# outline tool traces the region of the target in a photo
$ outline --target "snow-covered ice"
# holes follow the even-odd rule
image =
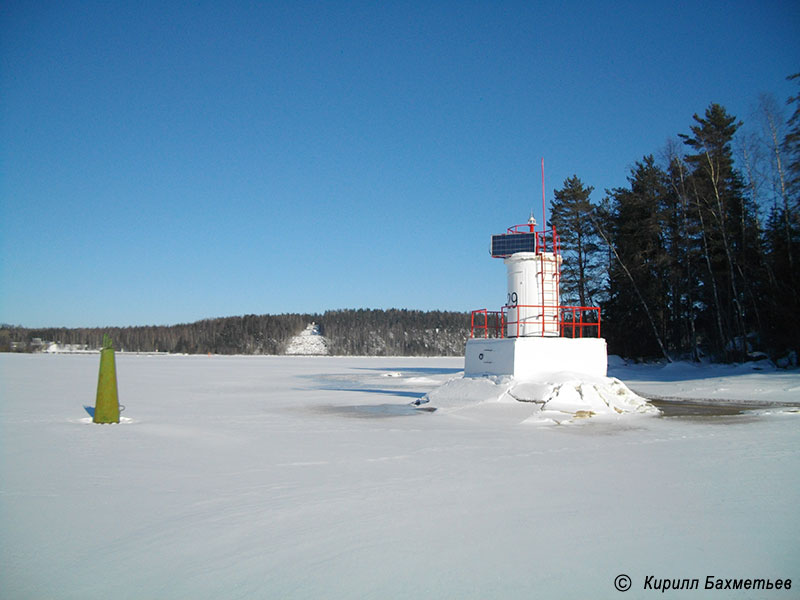
[[[617,357],[609,357],[609,374],[624,380],[634,390],[645,392],[650,396],[681,399],[705,400],[717,402],[783,403],[800,403],[800,371],[777,369],[767,361],[725,365],[715,365],[678,362],[667,364],[627,364]]]
[[[755,405],[741,414],[651,418],[532,428],[529,402],[474,403],[456,410],[420,411],[410,403],[462,373],[464,359],[301,357],[148,356],[116,354],[124,424],[89,424],[82,406],[93,403],[99,362],[97,355],[0,355],[0,596],[11,598],[451,598],[618,597],[613,578],[625,572],[633,584],[626,597],[642,597],[645,576],[688,578],[731,577],[792,578],[793,588],[774,597],[793,597],[800,584],[800,411],[784,406],[800,402],[800,373],[738,367],[640,366],[611,361],[610,373],[641,395]],[[671,594],[675,597],[697,597],[703,590]],[[743,591],[725,597],[758,597]]]

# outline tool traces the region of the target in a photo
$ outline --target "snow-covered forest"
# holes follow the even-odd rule
[[[99,349],[104,331],[110,334],[117,349],[135,352],[165,352],[195,354],[284,354],[292,338],[314,321],[319,327],[319,332],[327,338],[329,354],[338,355],[385,356],[462,356],[469,331],[469,314],[456,312],[400,310],[329,310],[322,314],[251,315],[203,320],[194,323],[169,326],[89,328],[56,328],[32,329],[5,326],[0,329],[0,351],[34,351],[47,349],[46,342],[89,349]]]

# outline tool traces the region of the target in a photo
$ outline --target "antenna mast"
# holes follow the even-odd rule
[[[541,163],[542,187],[542,199],[543,213],[542,218],[543,226],[543,230],[546,231],[546,212],[545,189],[544,162],[544,159],[542,156]]]

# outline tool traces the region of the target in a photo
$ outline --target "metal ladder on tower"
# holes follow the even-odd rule
[[[549,254],[541,254],[540,259],[541,263],[539,272],[540,278],[541,301],[542,307],[542,335],[560,335],[559,326],[559,285],[558,260],[555,255]]]

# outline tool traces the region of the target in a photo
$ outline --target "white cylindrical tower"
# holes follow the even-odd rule
[[[507,269],[507,303],[498,311],[490,311],[484,308],[472,311],[470,334],[465,353],[465,377],[500,376],[510,375],[515,379],[540,382],[551,373],[567,368],[571,371],[593,377],[605,377],[607,365],[605,341],[600,336],[600,307],[562,306],[559,290],[561,259],[559,238],[554,227],[544,231],[535,231],[535,223],[532,217],[527,224],[510,227],[505,233],[491,236],[490,254],[494,258],[502,258]]]
[[[518,252],[504,259],[507,269],[507,322],[506,333],[507,337],[550,336],[559,336],[559,308],[560,300],[558,279],[560,256],[550,252]]]

